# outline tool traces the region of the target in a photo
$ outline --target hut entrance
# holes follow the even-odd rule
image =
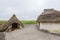
[[[18,27],[18,23],[12,23],[12,28],[16,29]]]

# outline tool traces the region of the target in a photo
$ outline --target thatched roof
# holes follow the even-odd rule
[[[37,17],[37,22],[49,22],[60,23],[60,11],[57,11],[53,9],[44,9],[44,10],[41,15],[39,15],[38,19]]]
[[[12,23],[17,23],[21,26],[23,27],[24,26],[22,22],[18,20],[16,16],[14,14],[6,23],[1,26],[2,28],[0,30],[2,29],[6,30],[8,27],[12,25]]]

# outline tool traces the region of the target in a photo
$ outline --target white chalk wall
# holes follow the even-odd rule
[[[56,30],[60,30],[60,23],[40,23],[40,29],[45,29],[51,31]]]

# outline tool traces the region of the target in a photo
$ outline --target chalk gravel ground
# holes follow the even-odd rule
[[[37,29],[36,25],[25,25],[25,27],[21,29],[18,29],[14,31],[10,32],[6,32],[5,35],[5,39],[8,40],[60,40],[60,36],[50,34],[42,32],[41,32],[38,30]]]

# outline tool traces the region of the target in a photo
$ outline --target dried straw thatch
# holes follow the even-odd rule
[[[53,9],[44,9],[44,10],[41,15],[39,15],[38,19],[37,17],[37,22],[40,22],[38,23],[43,22],[49,22],[60,23],[60,11],[57,11]]]
[[[0,29],[2,31],[8,31],[10,26],[10,28],[12,28],[12,24],[15,23],[19,24],[18,25],[18,27],[24,27],[24,26],[21,21],[20,22],[14,14],[10,19],[11,20],[8,20],[5,24],[4,23]]]

